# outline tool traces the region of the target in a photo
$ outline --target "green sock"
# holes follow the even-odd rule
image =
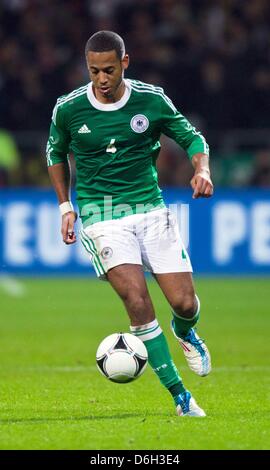
[[[195,314],[192,318],[185,318],[180,316],[173,311],[174,326],[174,330],[177,336],[180,337],[184,338],[189,332],[192,327],[198,322],[200,313],[200,302],[198,297],[196,294],[197,304],[197,310]]]
[[[131,326],[130,329],[132,333],[143,341],[148,353],[148,362],[162,383],[168,390],[171,394],[174,397],[185,391],[184,385],[176,367],[171,357],[166,338],[165,337],[156,319],[155,320],[147,324],[135,327]]]

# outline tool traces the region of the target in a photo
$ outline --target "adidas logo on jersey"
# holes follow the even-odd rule
[[[85,123],[78,131],[78,133],[90,133],[91,131],[87,126]]]

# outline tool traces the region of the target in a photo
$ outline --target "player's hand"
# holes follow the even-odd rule
[[[74,225],[77,219],[77,213],[73,211],[70,211],[62,216],[62,226],[61,230],[63,241],[64,243],[68,244],[72,244],[76,242],[76,236],[74,230]]]
[[[213,194],[213,184],[211,180],[210,173],[206,170],[201,170],[197,172],[196,171],[190,183],[193,190],[193,193],[192,198],[195,199],[202,197],[207,198],[211,197]]]

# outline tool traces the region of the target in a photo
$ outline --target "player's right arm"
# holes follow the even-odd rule
[[[48,142],[46,151],[48,170],[50,178],[58,199],[60,211],[62,215],[62,225],[61,230],[63,241],[67,244],[71,244],[76,242],[76,236],[74,230],[74,226],[77,216],[70,201],[70,170],[68,157],[70,140],[69,132],[65,125],[64,117],[61,112],[60,106],[56,103],[53,113]]]

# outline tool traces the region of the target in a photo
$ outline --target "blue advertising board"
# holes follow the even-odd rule
[[[213,198],[193,200],[191,190],[168,189],[163,191],[165,201],[176,213],[183,240],[190,254],[195,274],[270,274],[270,190],[217,190]],[[72,246],[66,246],[61,240],[59,210],[54,192],[50,190],[34,189],[8,190],[0,189],[0,273],[37,275],[50,274],[86,274],[93,273],[88,256],[79,242]]]

